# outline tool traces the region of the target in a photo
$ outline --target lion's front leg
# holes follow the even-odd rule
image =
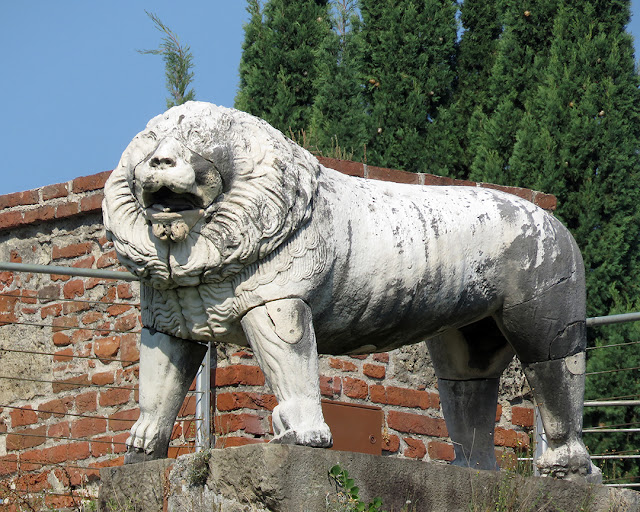
[[[320,401],[317,348],[310,307],[301,299],[280,299],[250,310],[241,321],[245,333],[263,372],[279,403],[273,411],[272,420],[275,436],[273,442],[296,444],[318,447],[332,447],[332,438],[331,433],[323,418]]]
[[[177,338],[158,332],[152,332],[146,328],[142,330],[140,353],[139,397],[140,417],[131,430],[131,435],[127,440],[127,452],[125,456],[125,463],[141,462],[145,460],[166,458],[172,430],[177,415],[189,388],[206,353],[206,346]]]

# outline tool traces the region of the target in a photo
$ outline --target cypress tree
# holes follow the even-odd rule
[[[524,7],[521,3],[508,0],[497,0],[498,11],[503,13],[502,22],[505,28],[497,46],[497,53],[487,88],[486,105],[475,110],[469,126],[469,136],[470,152],[473,157],[470,175],[472,180],[512,185],[517,185],[508,163],[515,141],[515,137],[525,110],[525,103],[536,90],[541,72],[545,67],[549,54],[553,24],[557,7],[557,0],[533,0]]]
[[[564,2],[556,19],[548,65],[542,74],[541,85],[528,101],[509,166],[519,184],[555,194],[559,200],[558,216],[570,227],[582,251],[586,266],[588,316],[599,316],[636,310],[640,293],[640,216],[638,208],[640,197],[640,155],[637,148],[640,132],[640,81],[634,62],[632,39],[624,30],[629,18],[629,1],[594,0],[582,2]],[[589,375],[587,393],[593,399],[637,394],[637,380],[629,379],[629,371]],[[626,346],[613,349],[597,349],[590,353],[588,370],[596,372],[640,366],[640,355]],[[638,421],[640,408],[617,408],[586,410],[587,425],[616,425]],[[597,346],[620,343],[638,338],[638,327],[606,327],[590,334],[590,345]],[[618,451],[631,448],[633,443],[625,434],[606,435],[591,435],[588,440],[592,452],[599,453],[614,449]],[[638,475],[637,464],[615,462],[621,476]]]
[[[361,66],[362,47],[360,35],[361,24],[357,12],[355,0],[341,0],[334,3],[332,24],[334,29],[326,38],[320,53],[327,57],[319,59],[319,72],[318,93],[314,102],[310,132],[310,138],[313,146],[323,154],[340,158],[362,160],[364,156],[364,146],[366,142],[364,100],[362,87]]]
[[[458,46],[456,67],[457,73],[457,81],[451,106],[441,110],[434,126],[439,135],[434,148],[430,150],[431,158],[434,163],[433,173],[460,178],[468,178],[473,159],[467,134],[473,113],[477,110],[484,114],[488,104],[488,85],[491,71],[494,65],[498,40],[502,30],[501,18],[495,1],[477,0],[465,0],[460,7],[460,19],[463,30]]]
[[[363,22],[362,35],[363,47],[362,70],[365,80],[365,95],[367,119],[367,159],[371,164],[422,172],[431,170],[426,148],[435,147],[434,138],[438,136],[431,125],[438,115],[439,108],[450,101],[455,78],[454,67],[457,22],[455,18],[457,7],[455,0],[391,0],[383,2],[376,0],[361,0],[360,7]]]
[[[331,31],[328,5],[327,0],[300,0],[293,2],[286,0],[268,0],[262,8],[258,0],[250,0],[248,7],[251,18],[245,29],[245,39],[240,67],[240,85],[235,107],[263,118],[281,131],[294,134],[307,129],[310,124],[311,108],[318,91],[319,60],[318,50]]]

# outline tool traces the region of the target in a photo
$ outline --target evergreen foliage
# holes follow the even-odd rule
[[[194,74],[191,70],[193,67],[193,57],[189,46],[182,46],[176,34],[169,29],[160,19],[156,14],[145,11],[147,15],[153,22],[157,29],[164,33],[165,35],[159,48],[154,50],[138,50],[139,53],[145,54],[162,55],[165,65],[166,86],[171,96],[166,101],[167,108],[180,105],[195,98],[195,92],[193,88],[187,90],[193,79]]]
[[[335,2],[332,11],[332,26],[336,28],[325,40],[321,51],[326,52],[330,58],[321,59],[319,72],[318,91],[313,107],[311,124],[309,134],[314,149],[324,154],[342,158],[363,160],[366,141],[364,101],[361,72],[362,48],[362,40],[360,36],[361,23],[357,12],[355,0],[340,0]]]
[[[399,168],[411,171],[432,171],[426,149],[435,146],[435,140],[439,135],[432,126],[440,107],[447,104],[452,96],[455,78],[455,52],[457,35],[456,6],[455,0],[391,0],[383,2],[375,0],[360,0],[360,7],[363,24],[361,35],[363,43],[362,70],[365,80],[365,105],[367,117],[367,156],[370,163],[381,166]]]
[[[433,148],[427,148],[433,163],[432,173],[460,178],[468,178],[474,157],[467,133],[473,125],[471,118],[477,110],[476,116],[485,113],[489,103],[488,88],[491,71],[494,65],[498,41],[502,31],[502,25],[496,2],[481,0],[465,0],[460,6],[460,19],[463,31],[459,41],[456,66],[457,80],[453,99],[450,106],[442,108],[434,124],[434,129],[439,135]]]
[[[331,36],[328,0],[269,0],[263,7],[258,0],[249,0],[248,8],[251,18],[245,29],[244,51],[240,65],[240,85],[235,107],[263,118],[282,132],[296,134],[308,129],[310,125],[312,107],[318,92],[319,71],[328,55],[318,50],[324,47],[325,39]]]

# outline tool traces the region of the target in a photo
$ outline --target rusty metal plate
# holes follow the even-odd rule
[[[382,454],[382,440],[383,410],[379,407],[325,400],[322,400],[322,408],[325,420],[331,430],[333,437],[333,450],[357,452],[378,455]]]

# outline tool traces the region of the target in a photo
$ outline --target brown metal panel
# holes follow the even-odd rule
[[[382,438],[383,410],[379,407],[332,401],[322,399],[322,408],[325,420],[331,430],[333,437],[333,450],[357,452],[378,455],[382,454]]]

